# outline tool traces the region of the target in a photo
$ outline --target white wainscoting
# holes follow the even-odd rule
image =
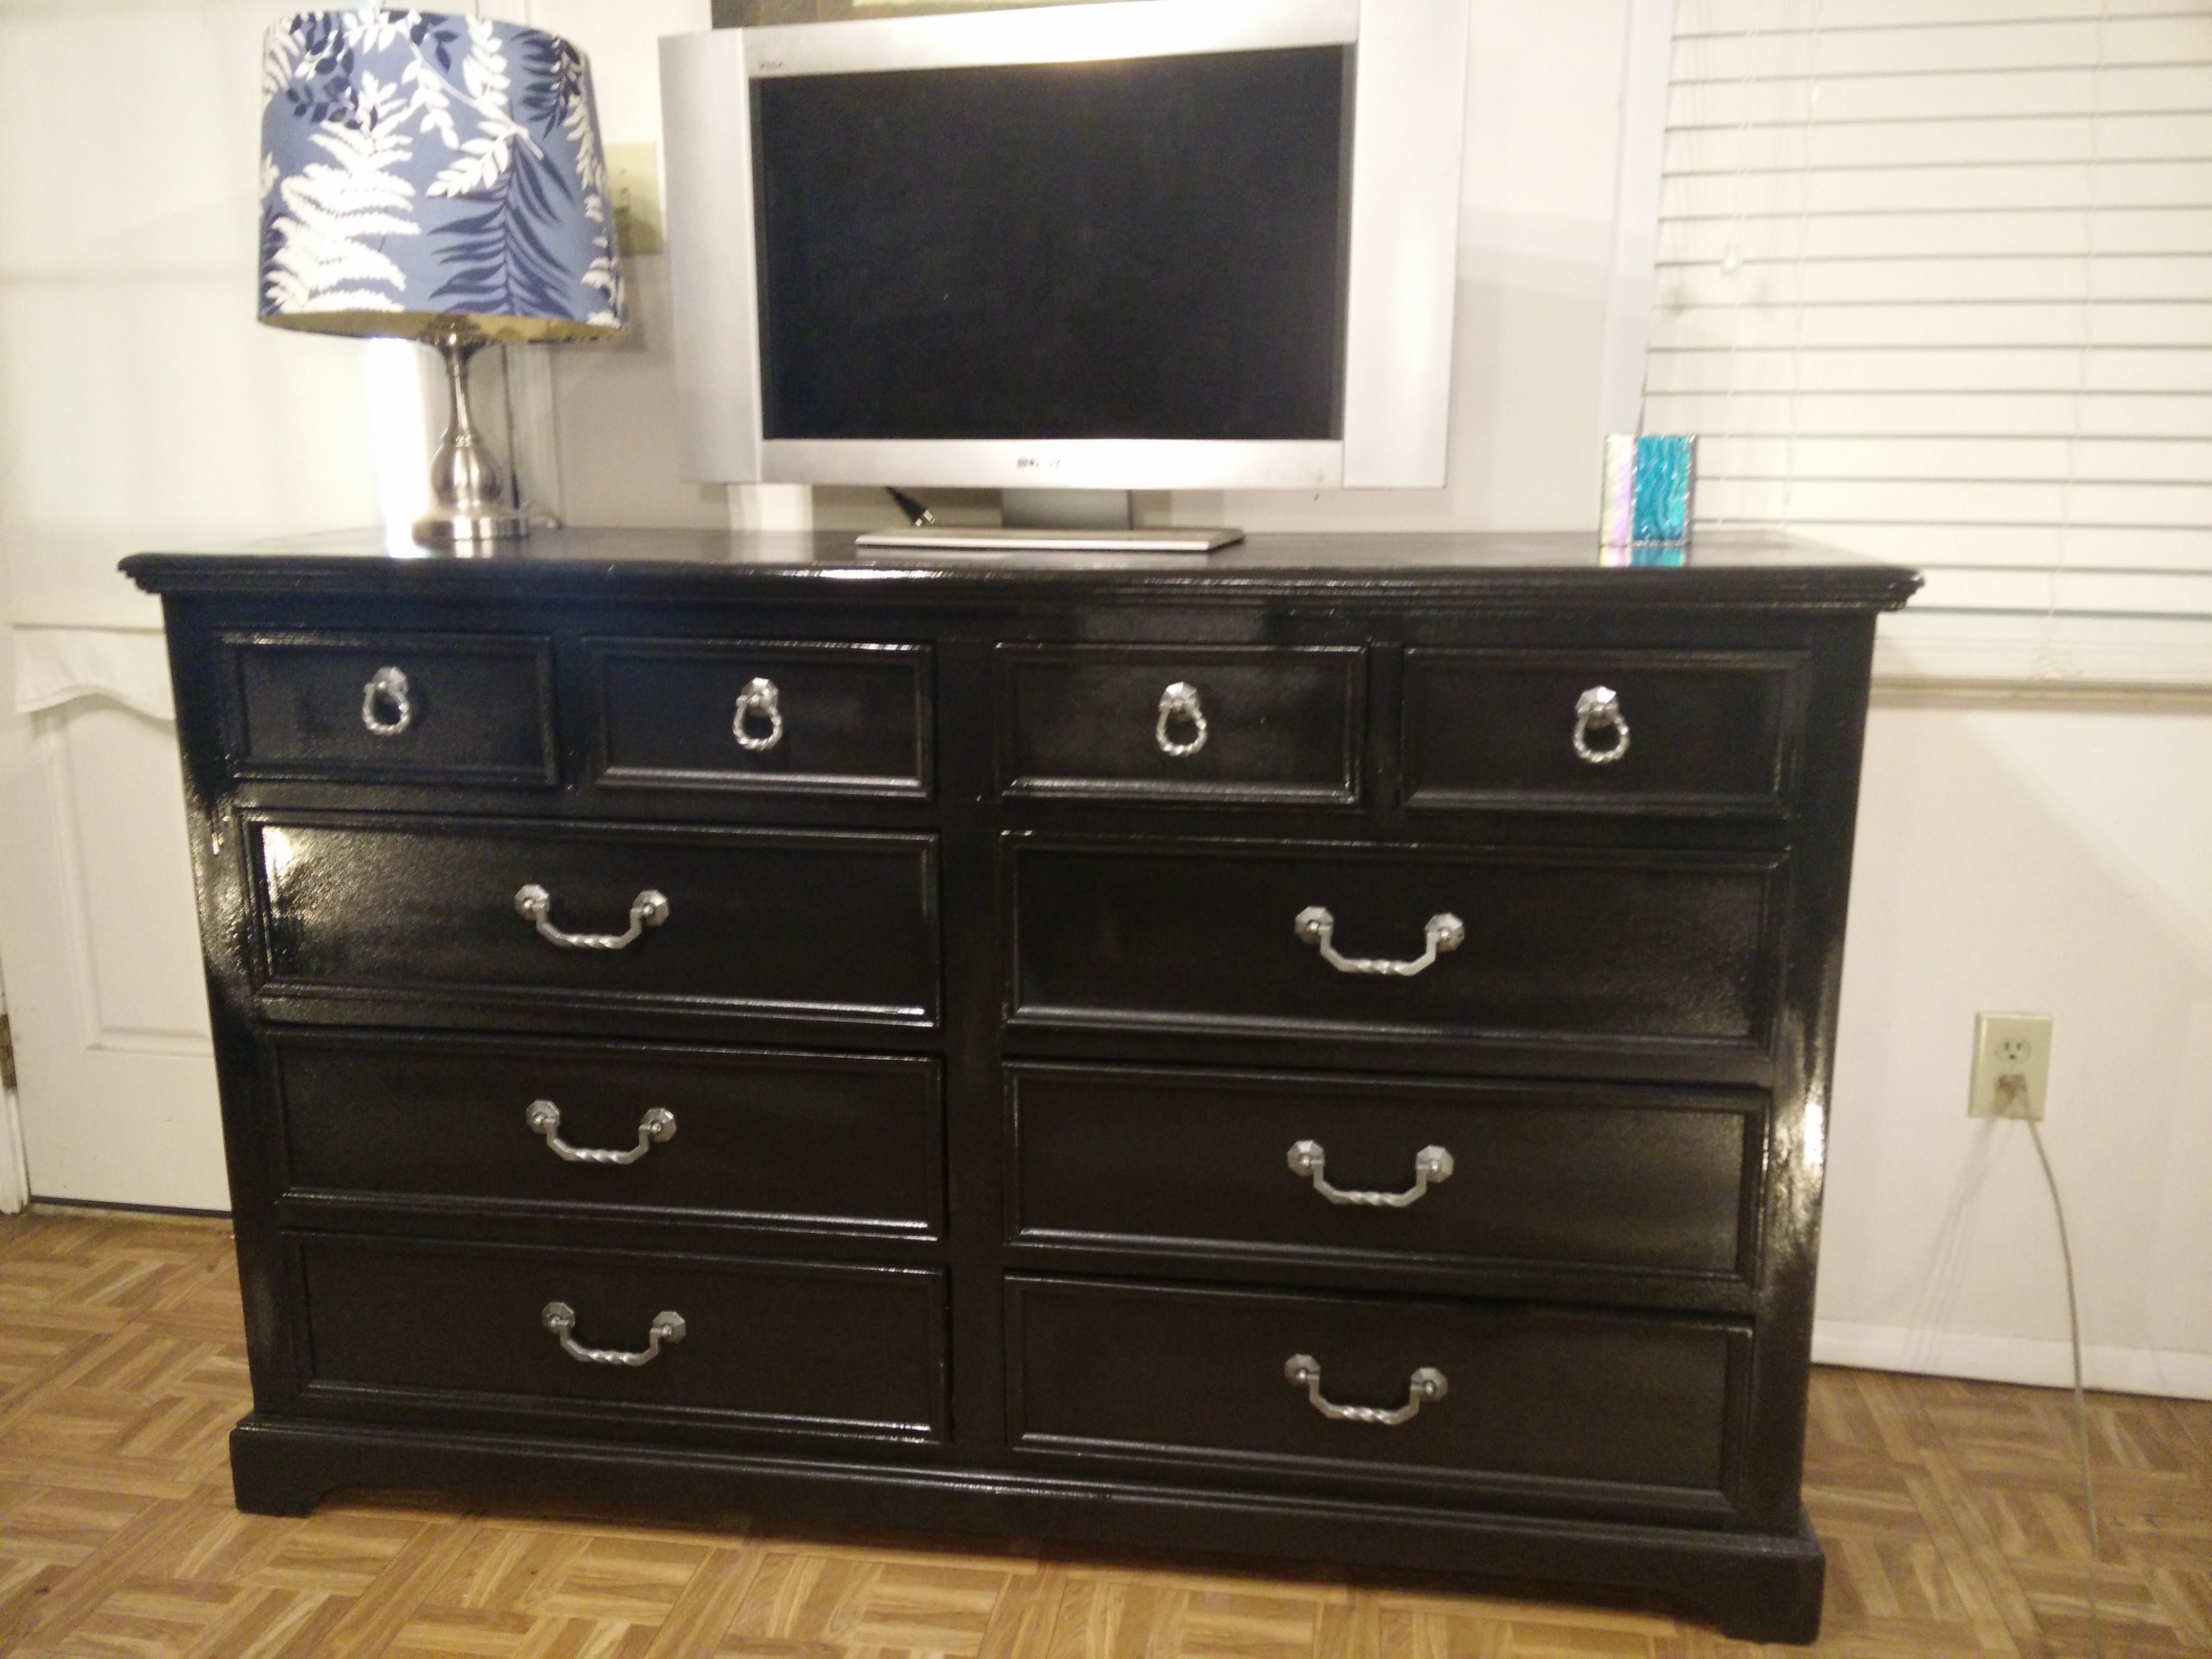
[[[105,701],[88,701],[34,718],[35,742],[46,770],[61,869],[67,952],[77,988],[80,1024],[88,1048],[112,1053],[205,1055],[210,1052],[209,1026],[173,728]]]

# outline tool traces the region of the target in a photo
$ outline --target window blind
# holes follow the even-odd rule
[[[1930,580],[1911,622],[1989,672],[2212,680],[2212,0],[1676,0],[1644,429],[1700,434],[1698,525],[1773,526],[1849,550],[1921,566]]]

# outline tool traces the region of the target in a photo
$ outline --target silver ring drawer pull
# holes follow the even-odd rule
[[[672,1139],[678,1128],[675,1115],[663,1108],[649,1109],[640,1120],[637,1145],[627,1151],[574,1147],[559,1138],[561,1114],[556,1103],[540,1098],[526,1109],[526,1121],[530,1130],[543,1136],[550,1150],[563,1161],[595,1165],[628,1166],[642,1159],[654,1145]]]
[[[1413,1371],[1409,1380],[1408,1396],[1406,1405],[1394,1409],[1341,1405],[1327,1400],[1321,1392],[1322,1371],[1318,1362],[1310,1355],[1296,1354],[1285,1363],[1284,1376],[1294,1386],[1304,1388],[1312,1406],[1330,1419],[1388,1427],[1399,1426],[1416,1417],[1423,1406],[1443,1399],[1448,1392],[1448,1381],[1440,1370],[1425,1365]]]
[[[775,749],[784,735],[784,722],[780,708],[780,692],[772,680],[757,677],[743,687],[737,698],[732,720],[732,734],[739,745],[749,751],[763,752]],[[763,718],[769,725],[765,736],[753,736],[748,730],[748,721]]]
[[[621,951],[635,942],[646,929],[658,927],[668,920],[672,908],[666,897],[656,890],[641,890],[631,902],[627,931],[618,934],[567,933],[550,922],[550,896],[544,887],[531,883],[518,890],[514,896],[514,907],[524,918],[532,922],[540,934],[552,944],[564,948],[603,951]]]
[[[1602,766],[1618,761],[1628,752],[1631,738],[1630,727],[1620,710],[1618,696],[1612,689],[1601,685],[1584,690],[1577,700],[1572,739],[1575,752],[1584,763]],[[1609,726],[1616,736],[1608,748],[1593,749],[1587,741],[1592,730]]]
[[[1423,1147],[1414,1159],[1415,1182],[1409,1189],[1396,1193],[1340,1189],[1333,1186],[1325,1179],[1326,1153],[1322,1145],[1308,1139],[1291,1145],[1287,1155],[1288,1168],[1296,1175],[1310,1180],[1315,1190],[1333,1204],[1400,1209],[1407,1207],[1422,1198],[1432,1184],[1440,1184],[1452,1175],[1455,1164],[1449,1152],[1439,1145]]]
[[[361,713],[362,722],[370,733],[380,738],[395,738],[410,730],[416,713],[406,674],[393,665],[379,668],[364,685]]]
[[[577,1318],[572,1307],[556,1300],[545,1304],[540,1317],[545,1328],[556,1335],[564,1352],[580,1363],[639,1367],[658,1357],[664,1341],[672,1344],[683,1340],[687,1327],[680,1314],[665,1310],[655,1316],[649,1328],[647,1346],[643,1351],[632,1351],[589,1348],[575,1341],[572,1334]]]
[[[1181,759],[1195,754],[1206,745],[1209,726],[1201,707],[1200,691],[1193,684],[1178,681],[1166,687],[1160,696],[1155,735],[1157,745],[1164,754]],[[1188,742],[1170,738],[1169,729],[1171,721],[1184,721],[1193,728],[1193,734]]]
[[[1440,954],[1456,950],[1465,940],[1465,926],[1459,918],[1448,912],[1431,916],[1425,928],[1426,948],[1420,957],[1409,960],[1347,957],[1336,951],[1333,943],[1334,919],[1328,908],[1316,906],[1302,910],[1295,919],[1296,933],[1302,941],[1316,945],[1323,959],[1340,972],[1350,975],[1376,975],[1412,977],[1432,966]]]

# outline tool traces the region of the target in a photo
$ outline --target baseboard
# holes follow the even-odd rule
[[[60,1198],[33,1194],[27,1206],[34,1212],[62,1212],[91,1214],[111,1214],[149,1220],[173,1219],[192,1221],[232,1219],[229,1211],[129,1203],[110,1200]]]
[[[1820,1321],[1814,1322],[1812,1358],[1819,1364],[2051,1387],[2069,1387],[2072,1377],[2069,1346],[2065,1341]],[[2212,1353],[2090,1346],[2084,1349],[2083,1367],[2086,1385],[2102,1390],[2212,1401]]]

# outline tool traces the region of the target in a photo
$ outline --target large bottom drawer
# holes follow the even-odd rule
[[[1728,1515],[1749,1329],[1710,1320],[1501,1304],[1408,1300],[1012,1277],[1008,1279],[1013,1444],[1028,1453],[1111,1455],[1304,1481],[1331,1477],[1657,1513]]]
[[[306,1401],[483,1414],[585,1416],[611,1426],[653,1421],[933,1440],[945,1431],[945,1297],[939,1270],[387,1241],[306,1234],[291,1239],[304,1292],[310,1360]]]

